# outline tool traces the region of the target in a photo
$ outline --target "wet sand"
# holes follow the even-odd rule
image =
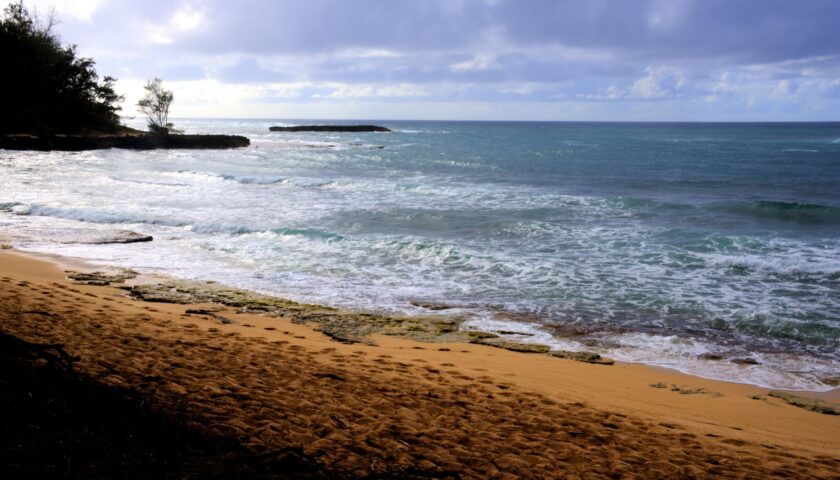
[[[0,331],[33,343],[58,345],[75,358],[74,372],[97,383],[135,393],[155,411],[208,438],[230,439],[261,458],[297,451],[331,477],[476,478],[840,478],[840,416],[824,415],[793,406],[757,387],[712,381],[639,365],[595,365],[467,343],[430,343],[379,335],[372,337],[374,345],[339,343],[308,326],[215,304],[172,304],[137,301],[115,286],[78,285],[66,278],[63,266],[9,250],[0,252]],[[840,393],[836,390],[825,394],[802,394],[832,404],[840,403]]]

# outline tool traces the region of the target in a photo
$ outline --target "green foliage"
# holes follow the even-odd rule
[[[75,133],[85,131],[114,131],[121,128],[117,112],[120,108],[117,103],[123,99],[114,90],[115,78],[107,76],[100,80],[94,68],[94,60],[77,56],[75,45],[64,46],[52,31],[55,21],[50,16],[45,23],[31,14],[21,2],[7,5],[0,21],[0,61],[5,67],[0,79],[0,133]]]
[[[162,79],[156,78],[147,82],[144,87],[146,91],[145,95],[138,101],[138,107],[148,118],[147,124],[150,132],[155,134],[164,135],[171,133],[179,133],[173,128],[173,124],[168,122],[169,109],[174,98],[173,92],[163,88]]]

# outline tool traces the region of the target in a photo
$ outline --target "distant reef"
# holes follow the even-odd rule
[[[302,126],[293,126],[287,127],[277,126],[273,126],[268,129],[271,131],[282,132],[390,132],[391,130],[385,127],[373,125],[306,125]]]
[[[117,148],[139,150],[166,149],[227,149],[245,147],[250,145],[250,140],[244,136],[230,135],[154,135],[144,134],[122,135],[12,135],[0,136],[0,149],[15,150],[64,151],[78,151]]]

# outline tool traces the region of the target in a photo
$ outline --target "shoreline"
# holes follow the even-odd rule
[[[163,273],[136,273],[137,277],[126,281],[127,285],[154,284],[163,284],[183,290],[198,290],[198,297],[208,297],[203,290],[210,286],[209,298],[217,296],[211,291],[217,289],[233,291],[258,298],[273,299],[283,304],[296,304],[319,311],[329,311],[337,314],[361,317],[362,323],[372,319],[417,319],[430,334],[413,332],[406,329],[386,329],[385,335],[400,336],[424,342],[451,342],[459,340],[489,344],[497,343],[509,346],[514,352],[519,345],[524,347],[521,351],[553,354],[572,359],[577,352],[553,349],[546,353],[538,349],[547,346],[537,342],[530,341],[530,337],[512,338],[506,333],[516,333],[491,329],[482,331],[473,326],[462,330],[462,325],[471,323],[468,319],[449,315],[444,311],[435,310],[436,303],[427,312],[406,314],[364,310],[293,300],[268,292],[262,292],[241,287],[231,287],[212,280],[195,278],[185,279]],[[581,351],[577,361],[598,363],[602,360],[629,365],[636,365],[651,369],[674,373],[699,380],[747,386],[762,390],[774,390],[834,401],[840,404],[840,385],[827,384],[827,389],[790,388],[769,386],[744,380],[707,376],[676,366],[628,360],[622,358],[602,357],[596,353]],[[64,256],[60,254],[13,249],[14,252],[48,261],[84,272],[103,270],[111,272],[125,270],[126,267],[104,264],[94,264],[90,259]],[[352,331],[354,342],[373,333],[359,323],[360,335]],[[339,338],[347,333],[340,325],[337,329],[328,325],[320,330],[330,335],[330,330],[338,330]],[[10,242],[13,238],[0,236],[0,243]],[[711,363],[724,363],[728,360],[705,360]],[[447,335],[453,327],[457,330],[456,335]],[[484,334],[495,338],[484,339]],[[150,292],[153,297],[158,292]]]
[[[640,472],[646,463],[619,446],[641,441],[636,450],[658,449],[679,469],[695,461],[679,453],[693,451],[722,458],[732,455],[725,468],[744,469],[750,457],[760,465],[796,473],[786,467],[806,458],[825,473],[840,465],[840,416],[824,415],[792,406],[761,388],[699,378],[660,368],[634,364],[594,365],[542,355],[525,354],[473,343],[431,343],[384,335],[372,335],[373,344],[338,342],[313,329],[313,322],[296,323],[287,317],[271,317],[230,306],[209,303],[193,304],[151,303],[133,299],[116,286],[79,285],[66,278],[61,257],[47,260],[22,251],[0,251],[0,314],[2,330],[30,341],[63,343],[70,354],[81,356],[78,371],[101,381],[153,395],[165,411],[176,397],[201,404],[194,414],[202,418],[209,414],[223,424],[222,435],[235,425],[235,438],[254,451],[295,443],[337,472],[353,472],[373,452],[401,452],[399,457],[385,461],[381,468],[420,464],[431,455],[430,437],[449,446],[443,432],[474,431],[482,443],[455,455],[436,453],[435,468],[456,467],[471,479],[504,471],[525,476],[531,463],[556,472],[617,471],[618,465],[552,463],[548,458],[519,460],[501,468],[478,464],[471,452],[517,457],[541,448],[556,453],[599,437],[606,452]],[[313,419],[298,427],[282,423],[336,411],[335,397],[366,411],[364,418],[328,420],[330,432],[318,432]],[[261,403],[262,409],[219,411],[225,383],[246,401]],[[427,440],[406,443],[406,430],[392,443],[369,445],[389,424],[409,429]],[[555,443],[558,433],[544,436],[542,428],[564,429],[572,418],[576,429],[597,434]],[[523,444],[514,451],[505,450],[505,441],[484,437],[497,426],[512,429]],[[831,404],[840,397],[837,389],[824,394],[807,394]],[[212,373],[202,370],[215,354],[226,358]],[[452,413],[469,410],[473,423],[458,423]],[[711,474],[723,467],[701,463],[694,472]],[[417,394],[425,389],[450,399],[431,401]],[[146,379],[151,373],[167,381],[151,390]],[[284,405],[285,420],[275,418],[274,401]],[[286,437],[265,426],[264,422],[279,422]],[[364,455],[350,454],[354,447],[365,451]],[[377,473],[367,459],[367,474]],[[289,442],[288,432],[294,430],[296,441]],[[496,410],[506,405],[513,407],[505,413]],[[177,362],[182,367],[159,368]],[[551,412],[561,405],[567,412]],[[671,447],[653,439],[667,439]]]

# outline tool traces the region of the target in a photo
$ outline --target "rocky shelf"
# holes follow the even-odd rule
[[[273,126],[269,128],[270,131],[277,132],[390,132],[391,130],[385,127],[373,125],[306,125],[302,126],[291,126],[287,127],[279,126]]]
[[[244,136],[232,135],[155,135],[141,134],[137,135],[16,135],[0,136],[0,149],[15,150],[64,151],[78,151],[117,148],[139,150],[166,149],[225,149],[245,147],[250,145],[250,140]]]

